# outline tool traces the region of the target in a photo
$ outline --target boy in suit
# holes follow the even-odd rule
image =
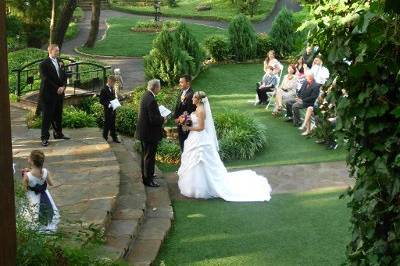
[[[109,76],[107,80],[107,83],[105,87],[101,90],[100,97],[100,103],[103,105],[104,109],[104,117],[103,138],[107,141],[109,140],[108,139],[109,132],[112,138],[114,143],[120,143],[120,142],[117,137],[115,123],[116,116],[116,112],[112,107],[110,102],[116,98],[115,96],[115,92],[113,88],[114,85],[116,80],[114,76]]]

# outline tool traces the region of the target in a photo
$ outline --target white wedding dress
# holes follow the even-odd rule
[[[192,130],[184,144],[184,149],[181,159],[181,165],[178,171],[179,180],[178,184],[181,194],[187,197],[208,199],[209,198],[221,198],[227,201],[243,202],[262,201],[269,201],[271,197],[271,188],[266,178],[258,175],[254,171],[246,170],[228,173],[218,153],[218,143],[211,111],[207,98],[203,99],[206,118],[205,119],[205,129],[199,132]],[[194,128],[198,125],[198,118],[196,114],[192,112],[191,117]]]

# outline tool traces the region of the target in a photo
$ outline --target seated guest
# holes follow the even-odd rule
[[[288,66],[288,74],[284,76],[283,80],[281,84],[276,91],[275,104],[274,112],[271,114],[276,115],[282,110],[282,105],[287,103],[288,101],[292,101],[294,100],[296,96],[297,82],[296,76],[294,75],[296,70],[296,65],[293,64]]]
[[[325,67],[323,66],[323,62],[321,56],[317,56],[314,60],[313,64],[310,71],[313,73],[316,83],[323,85],[325,84],[330,75],[329,70]]]
[[[311,68],[315,57],[316,56],[313,50],[313,47],[311,46],[307,46],[305,51],[303,55],[302,56],[303,59],[305,64],[306,64],[308,68]]]
[[[263,76],[262,81],[257,83],[256,87],[256,91],[258,96],[259,102],[258,104],[267,104],[268,100],[268,97],[267,92],[271,92],[274,91],[277,85],[277,77],[273,72],[273,67],[269,66],[267,69],[266,74]]]
[[[298,127],[301,125],[300,120],[300,109],[309,108],[307,107],[313,106],[315,101],[319,95],[319,91],[320,85],[315,82],[313,74],[310,72],[306,72],[306,81],[302,85],[301,89],[297,92],[297,96],[295,100],[287,102],[286,106],[287,112],[287,117],[292,117],[293,113],[293,122],[294,126]]]
[[[311,106],[307,107],[307,108],[303,124],[299,129],[305,131],[301,134],[304,136],[307,136],[311,134],[311,120],[312,116],[314,116],[316,111],[318,110],[321,103],[323,102],[324,98],[324,94],[322,93],[320,93],[320,95],[316,101],[315,102],[313,106]]]
[[[264,61],[264,72],[266,73],[268,69],[268,67],[279,68],[279,73],[283,68],[283,67],[281,63],[277,60],[275,56],[275,52],[274,50],[270,50],[267,55],[266,59]]]

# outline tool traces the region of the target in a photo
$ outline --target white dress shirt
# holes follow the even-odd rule
[[[60,69],[57,59],[55,58],[50,57],[51,60],[56,70],[58,77],[60,77]]]
[[[329,70],[325,67],[321,65],[313,65],[311,69],[312,74],[313,73],[316,83],[323,85],[325,84],[330,75]]]
[[[184,90],[181,95],[181,102],[185,101],[184,100],[184,96],[185,98],[186,94],[190,88],[189,88],[185,90]]]

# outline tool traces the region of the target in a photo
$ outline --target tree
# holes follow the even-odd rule
[[[317,43],[328,56],[326,62],[335,81],[332,92],[332,103],[336,105],[337,119],[337,129],[347,141],[348,156],[347,161],[350,167],[350,175],[355,178],[355,185],[346,192],[349,198],[348,208],[351,208],[352,237],[347,247],[347,258],[350,265],[400,265],[400,126],[400,44],[398,40],[400,24],[400,16],[391,8],[386,5],[387,11],[384,10],[385,1],[377,0],[323,0],[311,5],[312,12],[308,21],[301,27],[310,29],[310,43]]]
[[[58,44],[61,50],[65,35],[66,32],[68,28],[70,22],[73,16],[74,11],[77,6],[77,0],[66,0],[56,25],[55,33],[53,41],[53,43]]]
[[[173,33],[169,32],[168,29],[164,28],[153,42],[153,48],[148,55],[144,57],[144,66],[146,78],[149,79],[156,78],[161,80],[165,84],[172,86],[176,83],[182,74],[187,74],[194,75],[190,71],[194,69],[193,58],[185,51],[179,47]]]
[[[270,36],[274,47],[277,53],[282,57],[283,57],[289,54],[293,51],[295,44],[295,36],[296,32],[295,21],[292,13],[285,8],[283,8],[275,19],[273,23],[271,31],[269,36]]]
[[[177,40],[177,44],[179,48],[186,51],[193,59],[194,67],[195,68],[189,72],[193,74],[194,75],[196,75],[200,72],[203,61],[204,61],[205,55],[200,45],[193,34],[192,34],[184,23],[180,23],[175,32],[175,39]]]
[[[241,14],[235,17],[232,21],[229,26],[229,38],[233,54],[236,60],[243,61],[254,58],[256,55],[257,46],[256,39],[256,35],[253,27],[247,17]]]
[[[99,25],[101,6],[101,1],[99,0],[92,0],[92,10],[91,27],[90,32],[88,38],[84,46],[92,48],[93,47],[94,47],[97,37],[99,29]]]
[[[49,43],[53,43],[54,42],[54,38],[56,34],[56,22],[58,10],[57,4],[57,0],[52,0],[51,16],[50,21],[50,32]]]

